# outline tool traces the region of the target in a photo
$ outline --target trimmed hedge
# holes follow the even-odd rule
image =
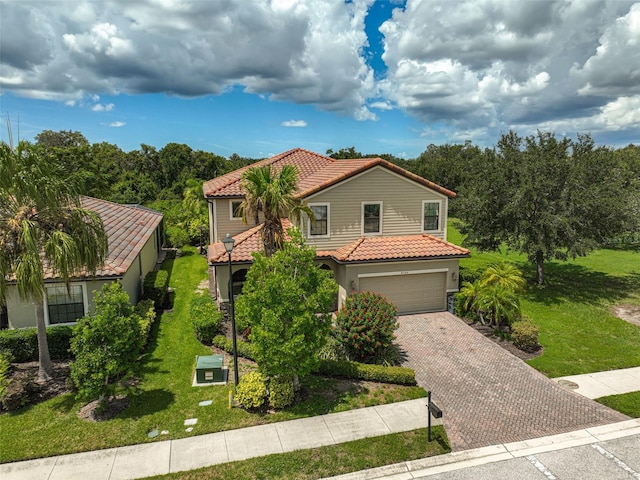
[[[143,348],[147,345],[153,324],[157,318],[153,300],[149,299],[143,299],[134,308],[134,312],[141,317],[140,323],[141,335],[142,339],[141,344]]]
[[[191,300],[190,305],[190,312],[191,322],[195,332],[196,338],[202,343],[210,345],[214,337],[218,332],[222,319],[222,314],[208,294],[194,296]]]
[[[412,369],[394,366],[383,366],[349,361],[321,360],[317,373],[327,376],[334,377],[339,377],[405,385],[416,385],[415,373]]]
[[[165,304],[165,303],[169,280],[169,273],[165,270],[150,271],[146,276],[143,283],[143,299],[149,299],[153,300],[156,309],[162,308]]]
[[[514,346],[526,352],[536,352],[540,347],[538,340],[539,331],[539,327],[526,317],[525,319],[513,323],[511,327],[511,336]]]
[[[253,345],[244,341],[237,339],[237,352],[238,356],[251,360],[255,359],[253,348]],[[212,345],[216,347],[229,353],[233,353],[233,343],[231,339],[227,339],[224,335],[218,335],[213,338]]]
[[[38,361],[37,328],[26,328],[24,329],[13,329],[0,331],[0,351],[6,351],[10,353],[15,363],[20,363]],[[52,326],[47,328],[47,335],[50,354],[51,358],[55,360],[72,358],[70,351],[70,344],[73,333],[73,327],[69,326]]]
[[[267,392],[265,380],[259,372],[254,371],[246,374],[242,377],[236,389],[234,397],[246,410],[258,409],[264,405],[266,401]]]

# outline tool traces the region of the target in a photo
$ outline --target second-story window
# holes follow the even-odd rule
[[[312,204],[308,206],[314,212],[314,219],[309,219],[309,235],[314,237],[329,236],[329,204],[318,204],[314,205]]]
[[[432,202],[425,201],[423,204],[423,231],[435,231],[439,230],[440,221],[439,223],[440,201]]]
[[[242,213],[240,209],[240,205],[242,204],[242,200],[231,200],[230,203],[230,219],[233,220],[237,220],[242,218]]]
[[[382,230],[381,226],[382,220],[382,202],[363,202],[362,207],[363,221],[363,234],[380,234]]]

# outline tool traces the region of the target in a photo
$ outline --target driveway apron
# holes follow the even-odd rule
[[[470,327],[454,315],[444,312],[438,313],[400,316],[396,340],[407,356],[404,365],[415,370],[418,384],[432,393],[432,399],[443,411],[443,421],[451,446],[454,451],[525,440],[626,420],[627,416],[561,387]]]

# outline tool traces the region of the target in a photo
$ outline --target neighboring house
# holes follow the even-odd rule
[[[294,149],[208,181],[202,185],[209,209],[210,237],[218,242],[209,246],[208,257],[213,272],[219,303],[228,301],[228,257],[220,240],[228,233],[234,237],[235,245],[232,255],[232,287],[235,295],[240,293],[247,271],[252,262],[251,253],[262,249],[260,234],[261,225],[244,225],[237,209],[244,197],[240,187],[241,174],[249,168],[270,164],[276,169],[285,164],[295,165],[299,172],[297,195],[314,211],[315,219],[303,218],[299,225],[308,244],[316,247],[317,261],[324,268],[332,270],[339,287],[337,308],[343,304],[350,292],[373,291],[383,294],[398,307],[399,313],[405,313],[447,310],[447,297],[458,291],[459,258],[469,257],[469,251],[446,241],[448,199],[455,197],[454,193],[380,158],[337,160],[301,149]]]
[[[145,275],[154,269],[163,241],[162,223],[163,215],[159,212],[140,206],[123,205],[89,197],[81,197],[82,206],[99,214],[103,222],[108,237],[109,251],[103,267],[97,271],[94,277],[85,272],[72,280],[69,294],[64,283],[50,273],[46,274],[46,297],[44,301],[45,325],[71,324],[86,314],[93,312],[94,306],[93,291],[99,291],[104,284],[118,280],[128,294],[133,305],[139,300]],[[36,326],[35,306],[31,301],[23,301],[19,298],[16,287],[10,287],[6,304],[1,315],[10,329]]]

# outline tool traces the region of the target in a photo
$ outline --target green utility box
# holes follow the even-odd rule
[[[224,382],[222,369],[223,361],[223,355],[211,355],[209,356],[196,356],[196,383],[205,383]]]

